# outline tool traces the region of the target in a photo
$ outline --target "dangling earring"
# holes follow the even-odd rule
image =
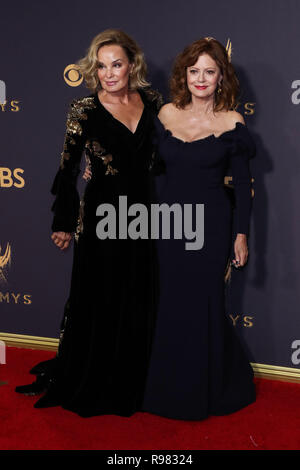
[[[217,93],[220,94],[221,94],[222,90],[221,84],[218,84]]]

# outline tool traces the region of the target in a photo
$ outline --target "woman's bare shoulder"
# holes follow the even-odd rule
[[[235,125],[238,122],[245,124],[245,121],[243,115],[236,111],[232,110],[225,112],[226,120],[227,124],[228,122],[229,128],[231,125],[231,127]]]
[[[162,106],[158,115],[159,119],[162,121],[170,120],[176,114],[177,110],[177,109],[173,103],[171,102]]]

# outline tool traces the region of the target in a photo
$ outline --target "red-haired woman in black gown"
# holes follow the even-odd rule
[[[225,49],[219,42],[212,38],[203,38],[186,47],[176,59],[171,80],[172,101],[161,108],[156,124],[158,154],[165,163],[165,173],[157,178],[158,203],[174,204],[204,204],[204,246],[197,250],[186,250],[186,239],[157,240],[160,280],[160,295],[155,336],[143,405],[143,410],[172,418],[192,420],[202,419],[210,415],[221,415],[233,412],[255,401],[255,389],[253,381],[253,372],[245,352],[225,312],[224,291],[224,278],[234,234],[234,257],[233,263],[236,267],[245,265],[248,254],[247,242],[251,204],[251,194],[249,160],[255,153],[255,146],[241,115],[233,110],[238,89],[238,81]],[[231,203],[224,186],[224,178],[230,166],[232,171],[235,194],[236,213],[233,221]]]

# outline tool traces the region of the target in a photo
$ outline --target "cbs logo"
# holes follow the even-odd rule
[[[69,64],[64,70],[63,76],[66,83],[70,86],[75,87],[80,86],[83,80],[83,77],[80,71],[78,66],[75,64]]]
[[[20,168],[16,168],[13,170],[8,169],[10,168],[0,167],[0,187],[3,188],[9,188],[13,186],[17,188],[22,188],[25,186],[25,182],[24,178],[19,175],[24,173],[24,170]]]

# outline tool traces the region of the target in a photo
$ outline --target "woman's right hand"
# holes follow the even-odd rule
[[[88,166],[86,166],[84,173],[82,177],[87,181],[91,179],[92,175],[92,173]]]
[[[72,238],[72,234],[70,233],[60,231],[58,232],[53,232],[53,234],[51,236],[52,239],[55,244],[62,250],[66,249],[69,245]]]

